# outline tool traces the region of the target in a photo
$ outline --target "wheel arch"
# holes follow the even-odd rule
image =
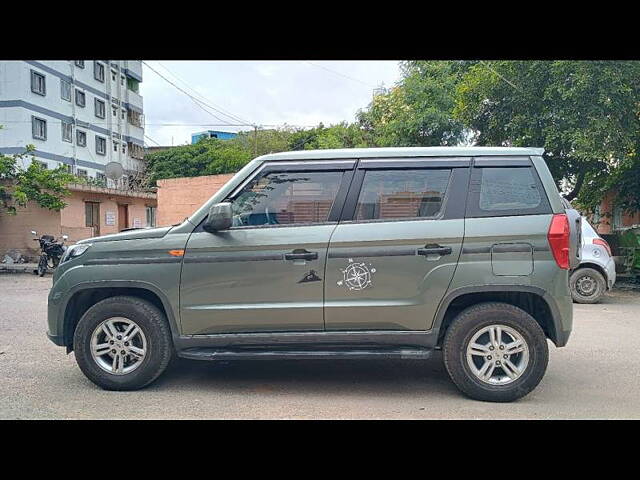
[[[490,302],[502,302],[516,306],[527,312],[536,320],[543,330],[546,336],[558,346],[563,346],[565,342],[561,338],[558,325],[560,314],[555,304],[544,290],[538,287],[522,285],[481,285],[458,288],[452,291],[444,297],[438,309],[434,322],[434,328],[437,332],[437,345],[441,346],[447,329],[455,317],[466,308],[476,304]]]
[[[179,335],[179,327],[169,301],[164,293],[152,284],[146,282],[128,281],[99,281],[95,282],[84,282],[74,287],[70,292],[64,306],[62,315],[64,342],[68,353],[73,350],[73,338],[76,326],[84,313],[94,304],[107,298],[124,295],[141,298],[153,304],[164,314],[168,321],[172,336],[175,340]]]
[[[585,262],[583,263],[582,263],[574,270],[570,273],[572,274],[582,269],[587,268],[591,268],[597,271],[601,274],[603,275],[606,284],[608,281],[608,276],[605,269],[600,265],[596,263],[589,262]]]

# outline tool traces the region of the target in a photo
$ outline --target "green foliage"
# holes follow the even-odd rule
[[[464,137],[463,124],[451,115],[455,105],[454,96],[458,80],[469,66],[469,62],[438,61],[412,61],[402,63],[402,79],[399,85],[391,89],[385,94],[375,96],[367,110],[358,112],[358,121],[369,134],[377,146],[426,146],[457,145]]]
[[[299,130],[291,135],[289,141],[289,150],[335,149],[340,148],[356,148],[371,147],[375,145],[370,135],[362,128],[357,124],[351,124],[344,122],[329,127],[325,127],[322,123],[316,128],[305,130]]]
[[[573,189],[566,197],[570,200],[577,197],[580,204],[592,207],[600,201],[604,191],[614,185],[610,180],[626,171],[632,171],[636,163],[638,135],[640,124],[638,114],[640,102],[640,62],[607,61],[493,61],[476,63],[468,70],[457,86],[454,116],[474,131],[478,145],[540,146],[545,148],[545,159],[558,184]],[[637,182],[634,188],[627,190],[624,195],[638,196]]]
[[[17,214],[17,207],[25,207],[29,201],[36,202],[40,207],[58,211],[67,205],[62,199],[70,194],[65,185],[74,181],[76,177],[68,173],[66,169],[62,166],[52,170],[45,169],[42,165],[36,162],[31,162],[27,168],[23,168],[20,164],[34,149],[33,145],[29,145],[24,153],[10,156],[0,155],[0,213],[5,212],[12,215]]]

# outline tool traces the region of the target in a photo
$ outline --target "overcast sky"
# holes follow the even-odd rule
[[[150,138],[162,145],[190,143],[191,133],[209,129],[228,131],[246,130],[252,127],[212,126],[221,123],[248,123],[268,126],[284,124],[315,127],[320,121],[327,125],[345,120],[352,122],[358,109],[366,107],[371,100],[373,89],[383,84],[389,88],[399,80],[400,72],[396,61],[147,61],[143,66],[143,80],[140,91],[144,99],[146,145],[156,145]],[[159,76],[152,68],[179,87],[208,104],[205,111],[186,95]],[[213,108],[240,118],[245,122],[233,120]]]

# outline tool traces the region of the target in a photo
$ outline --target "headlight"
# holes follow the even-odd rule
[[[61,259],[60,263],[63,263],[69,260],[77,257],[85,253],[91,246],[91,244],[77,244],[71,246],[67,248]]]

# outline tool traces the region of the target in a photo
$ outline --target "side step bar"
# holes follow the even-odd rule
[[[177,352],[178,356],[185,359],[204,360],[293,360],[309,359],[311,360],[320,359],[410,359],[428,359],[433,351],[426,349],[377,349],[365,350],[361,349],[345,350],[222,350],[207,348],[193,348]]]

